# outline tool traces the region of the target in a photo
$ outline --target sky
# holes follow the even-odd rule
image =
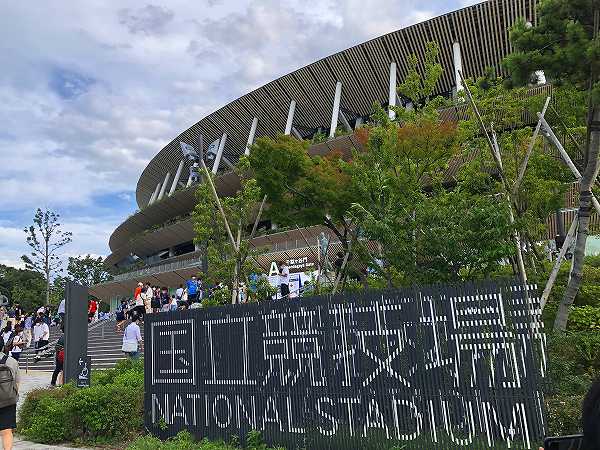
[[[0,263],[21,267],[20,256],[28,251],[23,228],[30,225],[36,208],[48,208],[60,214],[62,229],[73,232],[73,242],[64,248],[62,258],[87,254],[106,256],[109,252],[108,239],[114,228],[136,209],[135,186],[142,171],[151,158],[173,138],[206,115],[238,97],[274,79],[328,55],[389,32],[471,4],[471,0],[245,0],[172,0],[161,2],[113,1],[99,0],[31,2],[0,0]]]

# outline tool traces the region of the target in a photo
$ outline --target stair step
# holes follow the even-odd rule
[[[92,368],[101,369],[112,368],[117,362],[126,358],[126,355],[121,351],[123,331],[117,332],[115,328],[117,323],[113,320],[108,321],[98,322],[88,326],[88,355],[90,355],[92,360]],[[54,356],[50,356],[34,363],[34,353],[31,349],[22,353],[20,364],[21,368],[34,371],[54,371]],[[60,330],[56,327],[52,327],[50,335],[50,348],[52,348],[60,335]]]

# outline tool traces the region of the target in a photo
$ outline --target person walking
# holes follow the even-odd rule
[[[145,295],[143,291],[143,283],[139,282],[137,287],[134,293],[134,303],[135,307],[134,307],[131,319],[133,320],[133,316],[134,314],[141,317],[145,314],[144,297]]]
[[[36,358],[39,358],[39,354],[40,350],[44,350],[48,344],[50,332],[48,326],[41,318],[37,318],[34,325],[33,330],[33,336]]]
[[[31,313],[27,313],[25,317],[24,324],[24,328],[23,335],[26,346],[26,348],[30,348],[32,341],[33,318]]]
[[[2,351],[0,354],[0,435],[2,438],[3,450],[12,450],[13,446],[13,431],[16,427],[16,411],[20,379],[19,366],[17,360]]]
[[[60,323],[63,324],[66,311],[66,300],[67,299],[63,298],[60,303],[58,307],[58,314],[60,318]]]
[[[90,299],[88,302],[88,323],[92,323],[94,321],[98,307],[97,303],[94,299]]]
[[[8,340],[5,344],[4,352],[7,353],[17,361],[21,360],[20,359],[21,353],[25,344],[22,328],[20,324],[17,324],[14,329],[12,337]]]
[[[167,311],[176,311],[178,308],[178,304],[177,300],[175,296],[172,296],[168,305],[168,307]]]
[[[186,284],[187,286],[188,298],[187,300],[188,306],[196,301],[198,290],[198,284],[197,280],[195,276],[192,276],[190,280],[187,280]]]
[[[1,349],[5,348],[13,336],[12,322],[8,322],[4,329],[3,329],[1,334],[0,337]]]
[[[18,302],[14,304],[14,309],[16,321],[16,323],[20,323],[22,321],[23,317],[23,310],[19,303]]]
[[[143,342],[139,325],[142,321],[141,316],[138,315],[125,329],[123,336],[122,347],[122,351],[130,358],[138,358],[139,352],[143,347]]]
[[[160,298],[160,308],[162,308],[166,305],[170,303],[171,297],[169,294],[169,289],[165,286],[164,285],[161,289]]]
[[[279,282],[280,286],[281,298],[285,300],[289,299],[289,293],[290,295],[289,286],[289,269],[285,262],[279,262]]]
[[[64,365],[64,344],[65,340],[64,331],[64,326],[61,326],[62,333],[55,345],[55,368],[51,378],[51,387],[55,387],[57,383],[58,375],[63,371]]]
[[[116,332],[120,332],[127,319],[127,303],[126,299],[122,298],[120,304],[117,308],[116,315]]]
[[[181,302],[183,300],[184,292],[184,288],[182,284],[181,283],[175,293],[176,298],[177,302]]]
[[[143,302],[145,310],[145,313],[151,313],[152,311],[151,307],[151,303],[154,293],[154,291],[151,286],[150,283],[146,282],[145,288],[142,294]]]

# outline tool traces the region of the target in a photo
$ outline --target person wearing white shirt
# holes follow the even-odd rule
[[[281,299],[289,299],[289,269],[285,262],[279,262],[279,280],[281,295]]]
[[[137,358],[139,350],[143,347],[143,342],[139,325],[142,319],[141,316],[136,316],[134,320],[126,327],[123,335],[123,339],[122,350],[128,357],[133,358]]]
[[[13,332],[11,323],[9,321],[6,326],[2,331],[2,342],[3,342],[5,346],[9,341],[12,336],[13,336]]]
[[[36,354],[43,348],[47,346],[48,344],[50,333],[48,325],[40,318],[37,318],[35,324],[33,328],[33,334],[34,346],[36,350]]]
[[[184,285],[180,284],[178,289],[177,289],[175,294],[177,302],[179,302],[183,300],[184,290],[183,286]]]
[[[14,331],[12,339],[12,347],[9,354],[16,360],[19,361],[22,350],[26,343],[23,337],[23,333],[20,325],[16,325]],[[7,343],[9,342],[4,342]]]
[[[66,310],[66,300],[63,298],[60,303],[58,307],[58,311],[57,311],[60,318],[61,323],[64,323],[64,319]]]
[[[143,293],[142,295],[144,303],[145,311],[146,313],[150,313],[152,312],[151,303],[152,298],[154,294],[154,292],[152,288],[149,283],[147,283],[146,288]]]

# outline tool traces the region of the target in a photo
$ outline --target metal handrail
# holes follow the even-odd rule
[[[200,266],[201,262],[198,258],[193,259],[173,262],[139,269],[135,271],[125,273],[114,276],[112,282],[125,281],[134,278],[141,278],[155,274],[193,267]]]

